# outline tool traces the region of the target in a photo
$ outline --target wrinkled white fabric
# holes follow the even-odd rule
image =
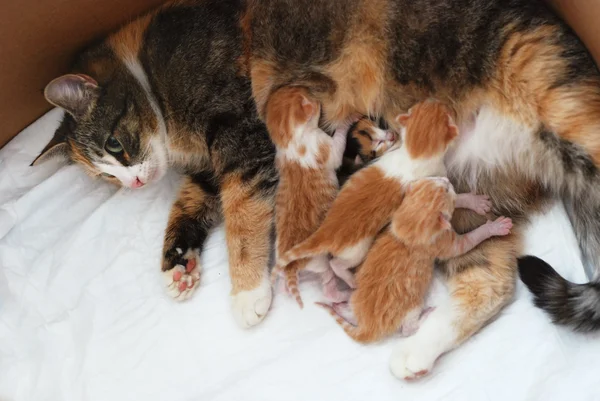
[[[177,303],[165,296],[159,268],[163,232],[180,177],[170,174],[158,184],[138,190],[118,190],[110,185],[87,177],[79,167],[50,162],[33,168],[28,165],[51,137],[61,115],[56,109],[34,123],[0,151],[0,401],[161,400],[259,400],[263,401],[374,400],[545,400],[598,400],[600,344],[599,336],[575,334],[551,324],[546,316],[532,305],[529,293],[519,281],[515,301],[489,326],[457,350],[441,358],[431,376],[414,383],[398,382],[387,370],[394,339],[374,346],[360,346],[349,339],[328,314],[313,305],[319,291],[309,283],[304,284],[305,310],[300,310],[292,299],[277,293],[270,313],[262,324],[245,332],[236,326],[229,309],[229,283],[223,230],[218,228],[209,239],[203,259],[204,269],[200,288],[189,302]],[[526,252],[543,258],[576,283],[586,281],[574,235],[562,207],[556,206],[543,216],[535,218],[526,235]]]

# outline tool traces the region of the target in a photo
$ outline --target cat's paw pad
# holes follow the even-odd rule
[[[193,293],[197,287],[200,281],[200,276],[201,270],[200,259],[198,250],[189,249],[184,253],[182,249],[176,248],[173,252],[177,255],[166,255],[163,264],[163,275],[167,288],[167,293],[174,299],[180,301],[188,299]],[[164,270],[166,266],[169,270]]]
[[[390,370],[395,377],[408,381],[416,380],[428,374],[432,369],[435,362],[428,354],[414,344],[407,340],[395,349],[390,360]]]
[[[234,318],[239,326],[243,328],[248,328],[254,326],[262,321],[268,312],[272,299],[272,290],[269,282],[266,280],[255,289],[246,291],[241,291],[236,294],[232,295],[232,305]]]
[[[486,224],[492,236],[500,236],[509,235],[510,231],[513,226],[511,219],[506,217],[500,217],[493,221],[488,221]]]
[[[485,215],[490,212],[492,207],[492,203],[488,195],[474,195],[473,193],[471,200],[471,210],[475,211],[478,215]]]

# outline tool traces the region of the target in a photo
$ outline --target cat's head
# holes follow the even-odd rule
[[[392,148],[399,141],[399,135],[387,126],[383,120],[378,121],[365,116],[352,125],[349,130],[346,157],[352,156],[352,158],[356,158],[355,163],[360,164],[367,163],[379,157]]]
[[[89,175],[102,178],[116,184],[131,188],[138,188],[158,180],[165,174],[167,167],[166,129],[158,107],[136,78],[123,65],[111,68],[104,68],[98,63],[96,65],[97,75],[92,68],[87,74],[68,74],[55,79],[46,86],[44,94],[48,102],[65,110],[64,118],[51,140],[31,165],[35,165],[51,158],[60,157],[70,163],[79,163]]]
[[[442,160],[447,150],[459,133],[453,117],[454,113],[448,106],[441,102],[433,99],[429,99],[419,103],[414,106],[405,114],[399,115],[396,119],[401,127],[401,134],[404,147],[412,159],[419,160]]]
[[[306,88],[298,86],[286,86],[278,89],[269,96],[265,110],[265,121],[272,140],[277,147],[282,148],[286,148],[290,140],[299,132],[300,133],[306,129],[317,129],[321,112],[320,104],[312,97]]]
[[[396,236],[409,246],[428,246],[442,233],[452,229],[450,221],[455,207],[456,194],[448,178],[438,177],[416,180],[405,185],[405,196],[400,207],[393,216],[393,228]]]

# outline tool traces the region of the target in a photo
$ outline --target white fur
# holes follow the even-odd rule
[[[364,238],[357,243],[344,249],[336,255],[337,258],[342,259],[346,261],[354,266],[356,266],[362,262],[366,256],[375,238]]]
[[[425,177],[434,176],[446,176],[446,171],[442,155],[438,158],[413,160],[404,146],[393,149],[382,155],[380,159],[375,162],[375,165],[383,171],[386,177],[399,179],[405,182]]]
[[[436,360],[442,355],[455,347],[457,339],[457,333],[454,328],[454,324],[460,312],[453,304],[447,289],[443,283],[441,278],[436,276],[428,296],[427,305],[432,305],[436,308],[425,318],[417,332],[412,336],[405,339],[401,339],[394,349],[390,361],[390,369],[393,375],[400,379],[409,380],[415,379],[431,371]]]
[[[316,160],[319,150],[320,145],[328,138],[327,134],[317,128],[313,129],[306,127],[306,125],[300,125],[302,126],[295,127],[294,136],[293,138],[285,149],[278,149],[277,153],[279,158],[283,159],[284,162],[297,162],[304,168],[317,168],[319,167]],[[301,155],[298,151],[300,147],[305,147],[306,151]]]
[[[445,161],[449,171],[453,175],[468,175],[468,182],[472,190],[476,188],[476,180],[483,172],[494,169],[503,169],[515,165],[517,162],[524,171],[533,173],[539,167],[534,164],[537,159],[531,155],[534,141],[533,128],[529,127],[510,119],[488,106],[482,106],[476,118],[474,127],[461,127],[459,136],[451,148],[447,153]]]
[[[132,56],[122,59],[123,63],[138,82],[145,92],[148,101],[156,117],[157,123],[157,131],[151,137],[146,156],[142,162],[136,165],[130,166],[124,166],[113,157],[108,154],[103,157],[101,161],[94,163],[99,171],[112,175],[119,179],[124,186],[132,187],[138,178],[143,184],[160,180],[166,172],[168,167],[167,136],[167,131],[165,122],[162,113],[154,96],[151,91],[150,84],[141,64],[137,58]]]
[[[265,277],[259,286],[254,289],[246,291],[242,291],[236,294],[232,295],[232,305],[234,318],[239,326],[243,328],[249,328],[259,323],[263,320],[267,313],[271,304],[272,296],[272,290],[269,280]]]

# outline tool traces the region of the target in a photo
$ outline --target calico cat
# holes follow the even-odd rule
[[[459,235],[452,229],[450,222],[455,206],[478,204],[479,199],[471,194],[462,194],[463,202],[458,204],[456,195],[448,180],[435,178],[418,180],[406,184],[405,197],[398,210],[393,213],[391,226],[378,236],[358,270],[356,277],[357,288],[350,297],[349,306],[354,314],[356,323],[352,325],[342,318],[333,307],[322,303],[317,304],[328,310],[349,336],[358,342],[367,343],[377,341],[394,333],[402,326],[403,331],[415,331],[422,312],[422,304],[431,283],[435,261],[448,259],[468,252],[484,240],[497,235],[508,235],[512,221],[503,217],[490,221],[467,234]]]
[[[209,231],[224,220],[229,257],[234,317],[240,326],[249,327],[261,321],[268,311],[272,296],[268,270],[275,193],[278,177],[274,162],[275,150],[265,126],[258,118],[252,97],[250,80],[240,73],[240,65],[236,62],[242,55],[242,30],[236,27],[242,13],[241,2],[232,0],[205,0],[198,2],[171,2],[131,23],[80,54],[71,73],[51,81],[44,91],[47,101],[67,111],[53,138],[33,164],[58,156],[79,164],[90,174],[126,187],[139,188],[159,180],[170,165],[186,174],[170,214],[165,236],[162,266],[169,294],[178,300],[187,299],[199,285],[201,268],[200,255]]]
[[[510,235],[486,241],[470,253],[441,264],[452,298],[449,306],[435,309],[410,341],[402,341],[392,359],[393,372],[418,371],[477,332],[511,300],[515,287],[517,260],[521,247],[520,229],[532,211],[539,211],[549,197],[560,197],[564,201],[586,261],[600,272],[600,226],[596,217],[600,209],[600,72],[579,38],[540,0],[372,0],[252,0],[240,23],[244,30],[247,65],[251,74],[253,95],[260,114],[272,89],[284,84],[306,85],[322,104],[326,123],[334,126],[355,112],[383,117],[388,121],[418,101],[433,96],[453,106],[461,133],[454,150],[447,155],[448,173],[458,192],[487,193],[493,202],[493,214],[510,216],[516,224]],[[598,286],[591,286],[582,298],[571,295],[564,313],[573,317],[567,321],[573,327],[583,318],[598,309]],[[471,230],[484,222],[482,217],[468,211],[457,211],[452,221],[458,233]],[[550,301],[561,298],[562,294],[545,292],[540,295]],[[586,329],[599,329],[600,325],[591,324]]]
[[[348,130],[347,126],[338,128],[332,138],[319,128],[320,106],[312,100],[310,94],[302,87],[282,87],[271,95],[268,103],[265,121],[277,150],[276,162],[280,177],[277,189],[275,210],[276,222],[276,254],[280,255],[312,234],[318,228],[339,190],[338,180],[335,171],[342,163]],[[281,273],[285,278],[285,287],[302,307],[303,303],[297,286],[299,271],[306,269],[320,274],[326,297],[335,301],[340,301],[345,297],[337,290],[337,280],[330,268],[327,254],[310,259],[299,260],[282,270],[274,268],[272,272],[274,280]]]
[[[346,282],[350,288],[357,288],[351,270],[362,262],[375,237],[389,221],[392,214],[400,205],[404,196],[403,184],[417,178],[446,175],[443,160],[446,151],[459,132],[453,122],[450,109],[440,101],[428,100],[415,105],[408,114],[400,115],[397,119],[403,126],[401,133],[403,145],[389,151],[374,163],[353,175],[343,187],[320,227],[309,237],[280,256],[276,266],[280,268],[297,260],[331,254],[333,258],[330,263],[335,274]]]
[[[266,271],[269,226],[275,182],[274,149],[260,120],[271,92],[284,85],[305,85],[322,105],[324,128],[334,128],[354,112],[384,118],[397,128],[390,118],[404,112],[415,102],[433,96],[453,105],[462,134],[447,158],[449,176],[459,192],[489,193],[495,215],[509,215],[516,224],[511,235],[486,241],[474,250],[442,265],[452,297],[451,304],[434,310],[415,335],[400,344],[392,362],[415,372],[472,336],[512,298],[516,276],[516,260],[521,248],[519,229],[532,211],[539,210],[546,198],[553,196],[563,198],[587,262],[596,269],[600,266],[600,226],[595,218],[600,208],[600,129],[600,73],[577,36],[539,0],[259,0],[190,0],[173,2],[125,26],[116,36],[83,52],[72,72],[92,77],[102,90],[90,92],[83,75],[72,85],[58,85],[72,95],[54,97],[55,103],[77,111],[91,111],[94,118],[67,116],[38,161],[53,155],[67,157],[97,175],[92,159],[104,154],[104,145],[120,113],[130,120],[122,105],[134,102],[141,139],[159,130],[168,141],[168,164],[186,166],[197,178],[188,178],[170,220],[165,240],[164,271],[187,262],[177,257],[176,243],[187,249],[201,249],[207,232],[224,214],[228,233],[236,315],[248,325],[261,321],[271,300]],[[469,230],[485,222],[480,215],[457,210],[452,222],[459,233]],[[596,298],[585,296],[568,303],[584,310],[597,308]],[[567,309],[574,325],[586,316]],[[474,120],[471,130],[463,129],[468,120]],[[243,222],[230,217],[249,215]]]

